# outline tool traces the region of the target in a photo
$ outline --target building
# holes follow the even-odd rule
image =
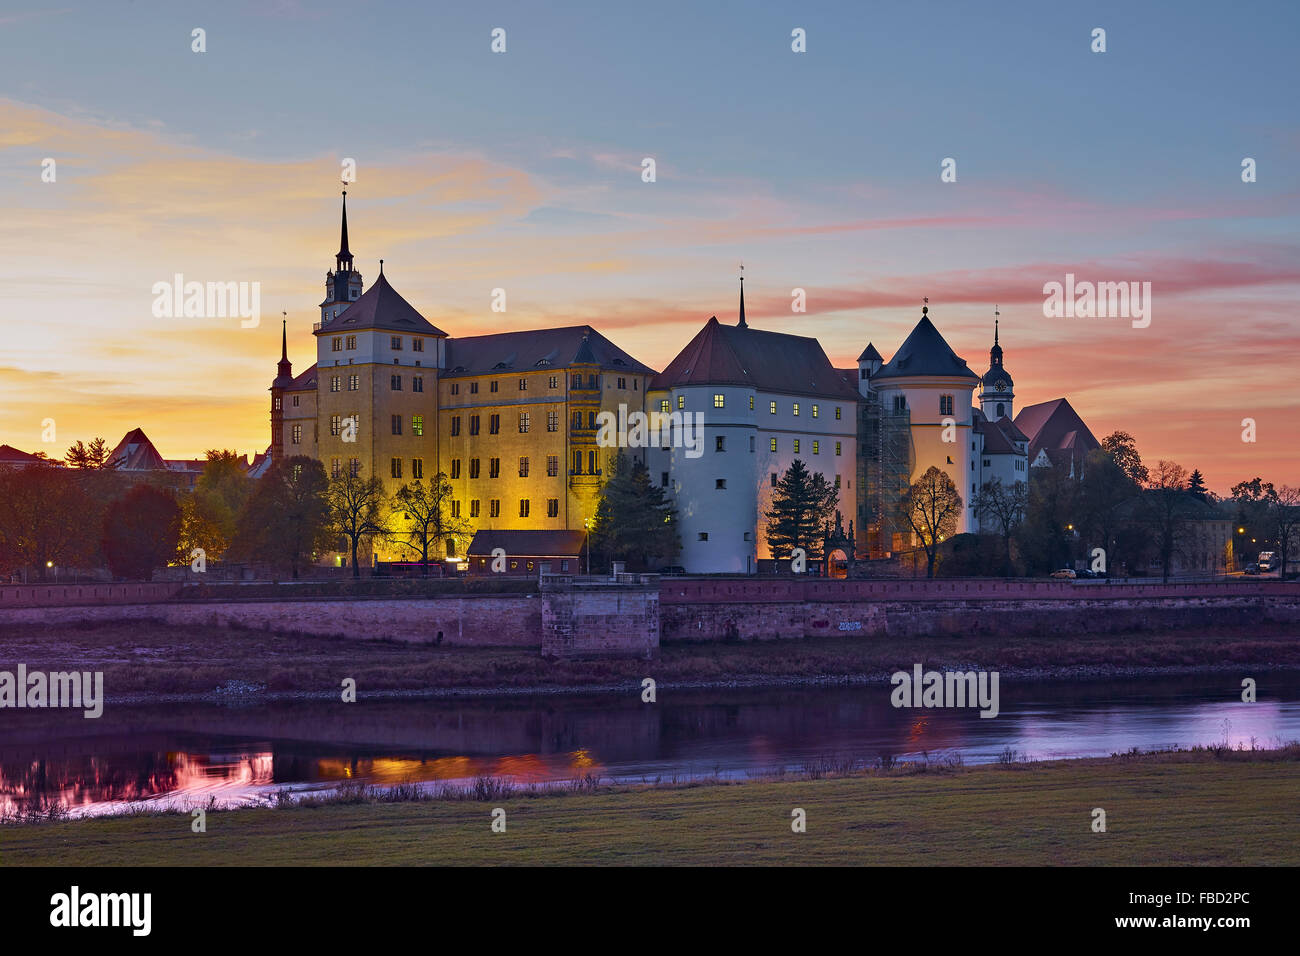
[[[1031,467],[1043,467],[1057,465],[1065,469],[1071,477],[1082,477],[1084,460],[1089,452],[1102,446],[1065,397],[1054,400],[1027,407],[1015,418],[1016,427],[1028,437],[1028,451]]]
[[[713,317],[651,383],[648,408],[662,415],[699,415],[682,421],[690,442],[664,439],[647,448],[646,463],[652,478],[667,489],[676,509],[683,549],[678,563],[691,572],[755,573],[759,562],[789,556],[772,554],[766,543],[765,518],[778,480],[797,458],[839,488],[840,511],[851,519],[856,512],[858,394],[832,365],[816,339],[752,328],[746,323],[742,283],[738,323],[726,326]]]
[[[471,528],[523,531],[583,531],[594,515],[610,452],[597,446],[599,413],[644,409],[646,388],[655,373],[587,325],[456,338],[431,323],[392,287],[382,268],[370,289],[365,289],[349,246],[345,193],[338,250],[315,327],[316,363],[295,378],[287,352],[287,327],[282,330],[282,354],[271,388],[271,455],[308,455],[321,461],[331,477],[347,473],[380,477],[387,497],[415,479],[428,483],[443,472],[454,489],[450,513]],[[380,542],[372,559],[397,560],[410,557],[410,550],[399,541]],[[466,540],[443,542],[450,557],[466,548]]]
[[[584,570],[583,561],[586,551],[586,532],[571,530],[547,531],[525,531],[479,530],[474,536],[467,550],[469,569],[472,574],[504,573],[510,575],[536,576],[544,565],[549,566],[550,573],[577,574]],[[501,571],[494,570],[494,561],[499,558],[501,562]]]
[[[43,465],[55,467],[64,467],[63,462],[47,458],[43,458],[38,455],[22,451],[6,444],[0,444],[0,468],[24,468],[34,465]]]

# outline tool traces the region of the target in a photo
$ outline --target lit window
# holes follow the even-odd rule
[[[411,430],[413,435],[418,436],[423,436],[423,415],[413,415],[411,422]]]
[[[717,408],[721,408],[725,407],[725,396],[721,393],[715,393],[713,396],[713,407]]]

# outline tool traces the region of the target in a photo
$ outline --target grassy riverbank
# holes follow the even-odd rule
[[[789,682],[798,680],[880,675],[921,662],[929,666],[981,666],[993,669],[1080,677],[1121,675],[1138,668],[1273,666],[1300,667],[1300,640],[1294,626],[1250,627],[1237,632],[1217,630],[1142,632],[1094,635],[956,638],[905,638],[819,637],[796,641],[666,645],[655,662],[623,660],[546,663],[534,649],[464,648],[278,634],[219,626],[168,628],[154,622],[90,626],[50,626],[0,633],[0,670],[24,662],[30,670],[103,670],[109,697],[210,693],[229,682],[245,682],[273,692],[337,692],[343,677],[356,678],[359,691],[461,689],[477,691],[590,687],[635,684],[649,674],[661,683]]]
[[[206,833],[192,834],[189,815],[172,814],[0,827],[0,862],[4,865],[518,865],[522,864],[799,865],[1295,865],[1300,863],[1300,816],[1295,813],[1295,794],[1300,791],[1300,746],[1276,751],[1209,751],[946,769],[907,767],[841,777],[652,788],[607,788],[557,795],[486,794],[488,800],[341,803],[310,807],[209,812]],[[489,814],[495,806],[506,809],[507,832],[492,833]],[[791,810],[806,810],[807,833],[791,832]],[[1092,832],[1093,808],[1106,810],[1106,833]]]

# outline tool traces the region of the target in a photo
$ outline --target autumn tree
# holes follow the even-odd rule
[[[628,561],[641,567],[647,566],[652,556],[671,563],[682,550],[676,524],[676,513],[662,488],[653,484],[644,463],[632,461],[626,454],[619,452],[610,463],[610,475],[601,491],[591,532],[591,545],[612,560]]]
[[[282,461],[274,462],[263,477],[257,481],[238,517],[230,551],[241,560],[264,561],[277,567],[288,568],[296,579],[302,566],[318,552],[329,548],[338,540],[330,526],[329,504],[326,496],[328,481],[323,466],[318,460],[305,456],[295,456]]]
[[[88,445],[79,440],[68,449],[65,460],[70,467],[78,469],[100,469],[105,467],[110,450],[102,437],[96,437]]]
[[[468,534],[469,526],[465,521],[451,516],[450,510],[453,488],[445,473],[439,472],[427,486],[419,479],[400,487],[393,497],[394,516],[400,513],[407,522],[406,538],[421,555],[423,573],[427,578],[431,550],[436,549],[441,541]]]
[[[1277,546],[1281,579],[1286,580],[1288,563],[1295,546],[1297,532],[1300,528],[1300,488],[1283,485],[1274,491],[1270,499],[1268,512]]]
[[[927,578],[933,578],[939,543],[956,533],[964,502],[951,478],[935,466],[930,466],[915,483],[911,484],[905,499],[904,513],[927,556]]]
[[[823,548],[823,529],[833,516],[838,500],[838,490],[820,473],[810,473],[802,461],[796,458],[779,481],[773,492],[770,507],[765,513],[766,523],[765,532],[769,549],[774,558],[791,556],[796,549],[803,549],[810,562],[820,559]]]
[[[154,571],[176,561],[178,556],[181,521],[181,508],[170,491],[142,483],[133,487],[109,508],[103,520],[103,537],[102,550],[109,569],[117,577],[150,581]]]
[[[358,561],[362,543],[373,545],[374,541],[388,535],[390,530],[385,520],[384,510],[387,502],[382,481],[377,476],[362,477],[359,466],[356,470],[346,469],[338,475],[329,479],[326,493],[331,524],[335,532],[347,540],[351,553],[353,578],[360,578]]]
[[[193,491],[183,503],[182,544],[186,554],[200,547],[208,560],[218,560],[225,554],[236,534],[238,518],[252,490],[252,484],[246,473],[244,458],[234,451],[208,450],[205,467]]]
[[[1010,575],[1012,571],[1011,541],[1024,518],[1028,503],[1028,489],[1025,482],[1017,480],[1010,487],[1003,485],[999,477],[983,484],[972,500],[972,507],[976,516],[982,522],[988,522],[995,526],[1003,538],[1004,554],[1004,575]]]
[[[91,564],[98,550],[97,524],[87,524],[87,517],[98,515],[99,503],[88,498],[85,486],[67,469],[41,464],[18,468],[0,468],[0,563],[8,569],[35,568],[40,580],[46,580],[49,567],[85,567]]]
[[[1144,466],[1136,444],[1136,439],[1128,432],[1116,430],[1102,439],[1101,447],[1136,485],[1144,485],[1149,479],[1148,469]]]
[[[1173,461],[1160,460],[1149,474],[1142,512],[1146,523],[1150,530],[1152,546],[1162,562],[1162,581],[1168,583],[1173,557],[1179,552],[1189,516],[1187,488],[1188,473],[1185,468]]]

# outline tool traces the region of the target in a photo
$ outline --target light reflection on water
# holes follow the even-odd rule
[[[743,777],[783,768],[796,771],[824,759],[872,761],[884,755],[912,759],[959,754],[965,764],[994,762],[1008,749],[1037,760],[1221,743],[1248,748],[1300,740],[1300,674],[1263,680],[1259,703],[1241,703],[1236,677],[1091,684],[1043,684],[1019,687],[1003,682],[1001,714],[984,720],[974,711],[892,709],[886,685],[828,689],[739,690],[662,693],[658,704],[607,698],[554,698],[500,701],[364,701],[342,708],[322,701],[235,707],[176,705],[109,709],[93,726],[43,713],[8,711],[0,720],[0,813],[59,803],[75,815],[118,812],[131,803],[148,802],[184,807],[244,805],[266,801],[282,790],[327,790],[349,780],[375,785],[469,783],[481,776],[508,778],[523,786],[568,781],[590,774],[607,780],[679,780],[709,776]]]

